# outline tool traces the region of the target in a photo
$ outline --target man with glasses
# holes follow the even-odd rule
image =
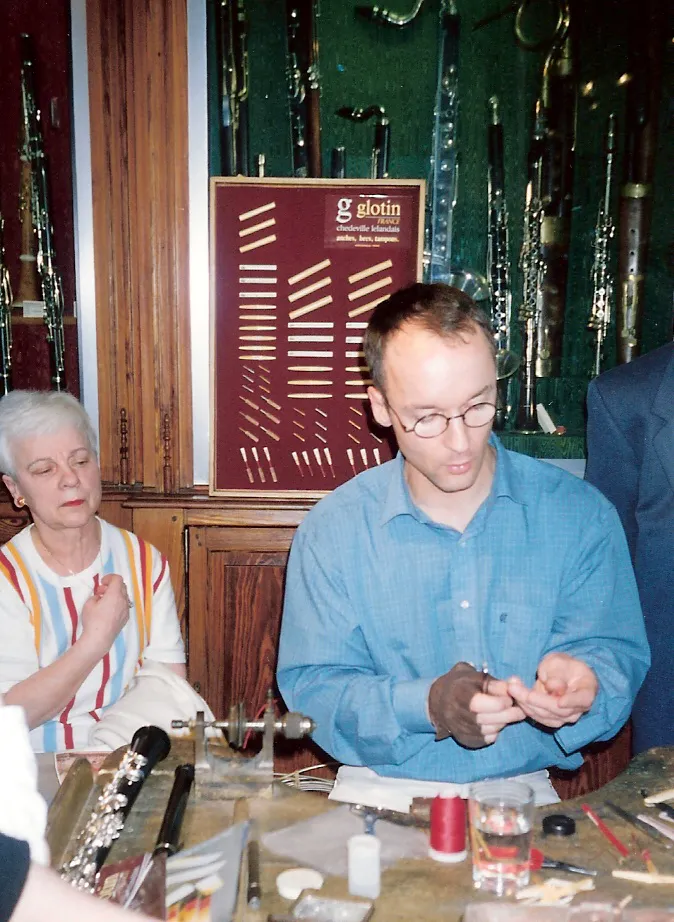
[[[495,346],[488,320],[466,294],[442,284],[416,285],[400,291],[374,309],[363,343],[373,382],[368,394],[375,422],[393,430],[401,453],[393,461],[362,473],[319,502],[299,528],[289,558],[277,680],[287,705],[313,716],[317,724],[314,740],[341,763],[372,768],[380,775],[457,782],[538,771],[554,764],[571,770],[581,764],[580,748],[594,740],[611,738],[625,722],[649,664],[649,651],[626,542],[616,511],[596,490],[555,466],[505,450],[491,431],[496,401]]]

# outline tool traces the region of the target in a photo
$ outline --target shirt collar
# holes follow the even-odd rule
[[[410,515],[420,521],[431,522],[433,521],[414,504],[404,474],[405,459],[399,451],[392,463],[392,474],[382,511],[381,525],[385,525],[395,517],[401,515]],[[513,468],[513,462],[496,435],[492,433],[488,442],[496,449],[496,465],[493,483],[487,503],[491,507],[497,497],[506,497],[521,505],[527,505],[529,500],[525,491],[525,485]]]

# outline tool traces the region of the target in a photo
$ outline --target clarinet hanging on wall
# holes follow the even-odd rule
[[[37,248],[36,259],[41,288],[48,342],[52,345],[53,367],[52,382],[55,390],[60,391],[65,385],[64,346],[64,310],[62,284],[55,262],[49,206],[46,160],[40,124],[41,114],[37,104],[34,88],[34,72],[30,36],[22,34],[22,52],[21,80],[24,138],[22,155],[31,166],[31,210]]]
[[[540,322],[543,280],[546,266],[542,257],[542,227],[544,218],[542,192],[545,130],[543,112],[539,101],[536,106],[535,125],[528,160],[528,179],[525,198],[523,238],[520,256],[520,266],[522,277],[522,300],[519,311],[519,319],[522,339],[519,381],[519,398],[515,429],[526,432],[538,431],[536,408],[536,383],[537,329]]]
[[[424,280],[428,282],[443,282],[461,288],[476,300],[484,300],[489,294],[488,282],[484,277],[469,269],[457,268],[453,262],[453,215],[457,197],[459,167],[457,153],[458,73],[460,21],[454,0],[441,0],[437,80],[434,111],[434,124],[426,206],[423,262],[424,266]]]
[[[568,2],[561,2],[557,33],[544,63],[541,96],[545,126],[545,155],[543,160],[542,197],[544,216],[541,231],[541,253],[545,266],[540,303],[540,317],[537,326],[537,348],[536,377],[559,377],[561,366],[568,272],[568,263],[571,222],[577,98],[570,32],[571,21]]]
[[[617,364],[629,362],[640,354],[648,251],[653,201],[652,193],[662,72],[666,3],[645,1],[633,10],[632,47],[630,57],[630,79],[627,83],[626,114],[624,136],[623,177],[619,197],[618,242],[618,285],[616,314]]]
[[[217,30],[220,61],[219,74],[221,174],[226,176],[250,175],[248,103],[249,85],[249,75],[247,41],[247,19],[243,0],[220,0]]]
[[[12,303],[12,292],[9,273],[4,260],[4,218],[0,213],[0,355],[2,382],[2,394],[7,394],[11,389],[11,362],[12,340],[12,323],[11,319]]]
[[[322,176],[320,117],[320,78],[318,48],[318,0],[286,0],[287,72],[292,158],[292,172],[295,177],[318,177]]]
[[[599,205],[593,247],[592,282],[592,303],[587,327],[594,333],[594,352],[593,375],[597,376],[601,373],[604,356],[604,344],[612,317],[615,284],[611,264],[610,246],[615,234],[615,225],[611,215],[611,195],[615,146],[615,115],[609,114],[605,145],[606,160],[604,193]]]
[[[487,275],[489,282],[492,326],[496,349],[497,377],[497,407],[494,424],[494,429],[501,430],[505,427],[509,410],[508,392],[510,380],[519,367],[519,359],[511,350],[511,331],[512,297],[510,268],[508,216],[505,193],[503,128],[499,114],[498,98],[493,96],[489,99],[488,148],[488,218]]]
[[[357,122],[364,122],[375,116],[375,129],[371,157],[370,179],[376,179],[389,178],[389,172],[391,136],[390,121],[386,115],[385,109],[380,106],[375,105],[365,108],[351,107],[347,106],[338,108],[336,114],[340,117]]]

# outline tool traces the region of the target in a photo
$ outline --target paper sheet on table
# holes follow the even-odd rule
[[[188,899],[190,894],[197,891],[214,890],[210,895],[210,919],[214,922],[231,922],[236,905],[241,859],[249,830],[249,822],[243,822],[228,828],[221,833],[194,846],[179,852],[166,861],[166,904],[174,903],[180,887],[180,900]]]
[[[288,827],[264,834],[261,840],[264,846],[274,853],[300,864],[312,867],[326,874],[347,877],[347,842],[350,837],[365,832],[363,818],[352,813],[349,807],[343,806]],[[388,867],[403,858],[422,858],[428,855],[428,832],[417,828],[400,826],[379,819],[375,826],[375,834],[381,842],[381,867]]]
[[[380,776],[368,767],[341,766],[329,798],[337,801],[395,810],[409,813],[413,797],[431,798],[437,795],[468,797],[470,784],[459,784]],[[525,775],[517,776],[508,780],[521,780],[533,787],[536,805],[541,806],[556,803],[559,799],[549,780],[547,771],[543,770]]]

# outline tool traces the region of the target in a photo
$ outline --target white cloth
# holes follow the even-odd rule
[[[328,798],[333,800],[395,810],[401,812],[410,812],[413,797],[429,798],[437,795],[469,797],[470,783],[460,784],[381,776],[368,767],[344,766],[339,767],[335,783]],[[536,805],[541,806],[559,802],[559,798],[550,781],[547,769],[531,773],[519,775],[507,780],[523,781],[532,787]]]
[[[175,674],[169,667],[161,663],[146,660],[142,668],[131,681],[128,689],[119,701],[107,709],[103,717],[89,731],[89,748],[112,750],[129,743],[138,728],[150,724],[160,727],[173,736],[189,735],[189,729],[171,729],[171,720],[195,718],[198,710],[204,711],[205,720],[215,719],[207,703],[197,694],[189,683]],[[214,729],[206,732],[219,735],[220,731]]]
[[[31,743],[36,752],[87,749],[89,732],[108,707],[119,699],[145,658],[160,662],[184,663],[185,657],[167,559],[156,548],[132,534],[99,519],[101,530],[101,550],[91,567],[75,575],[61,577],[53,572],[34,549],[30,525],[0,549],[0,693],[6,692],[13,686],[60,658],[80,636],[82,607],[104,575],[117,573],[123,578],[133,605],[128,622],[107,653],[86,678],[71,701],[60,714],[31,731]]]
[[[37,767],[29,739],[28,729],[23,708],[16,706],[4,706],[0,695],[0,743],[2,747],[3,757],[0,761],[0,833],[28,842],[32,860],[43,865],[49,865],[49,852],[45,837],[47,810],[46,803],[37,791]]]

